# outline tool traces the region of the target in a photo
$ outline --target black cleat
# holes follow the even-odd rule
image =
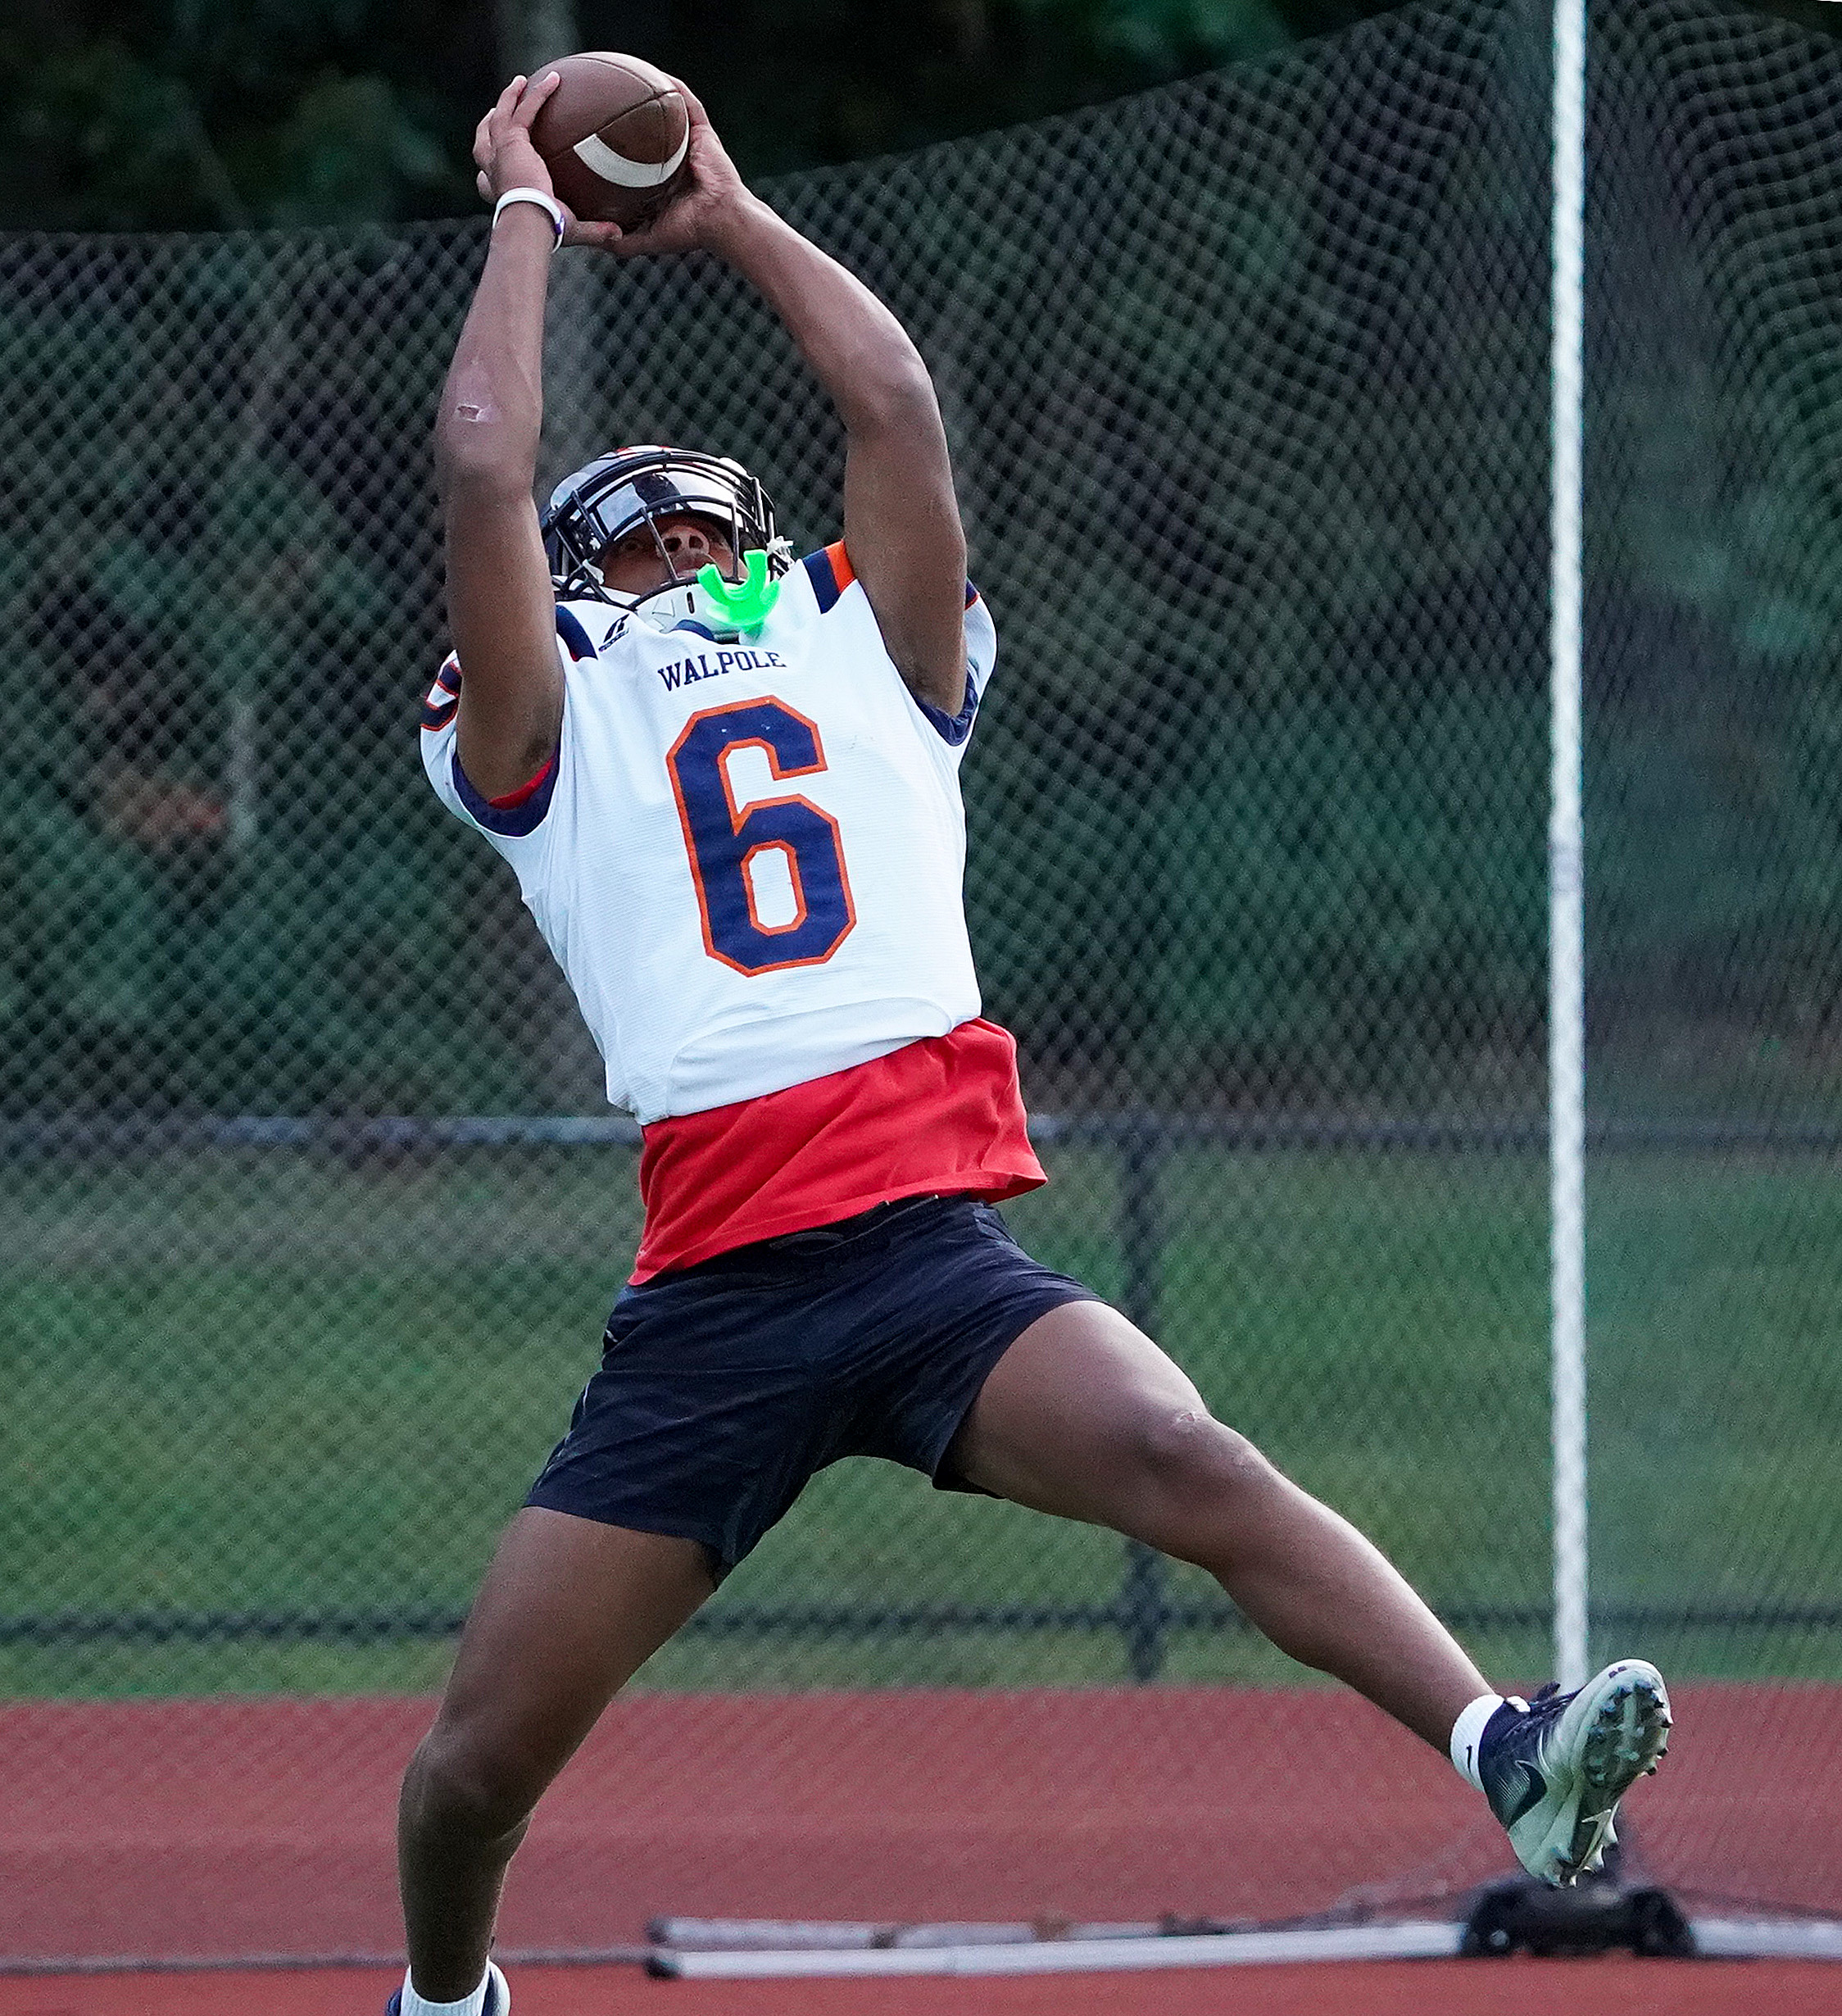
[[[1637,1778],[1654,1770],[1666,1750],[1671,1718],[1667,1690],[1657,1669],[1641,1660],[1622,1660],[1609,1666],[1575,1693],[1563,1694],[1551,1682],[1526,1704],[1512,1697],[1492,1715],[1478,1742],[1477,1771],[1493,1812],[1506,1829],[1521,1864],[1530,1873],[1554,1886],[1568,1885],[1602,1867],[1605,1848],[1616,1839],[1613,1822],[1617,1803]]]

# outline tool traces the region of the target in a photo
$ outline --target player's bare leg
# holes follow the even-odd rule
[[[1500,1698],[1403,1578],[1354,1528],[1284,1478],[1242,1437],[1210,1418],[1187,1378],[1127,1319],[1100,1304],[1074,1304],[1055,1310],[1026,1329],[991,1373],[951,1452],[964,1476],[987,1489],[1032,1507],[1109,1526],[1209,1570],[1254,1623],[1295,1659],[1343,1679],[1450,1758],[1486,1798],[1524,1867],[1548,1883],[1567,1884],[1601,1867],[1622,1794],[1663,1755],[1671,1722],[1667,1692],[1655,1668],[1642,1660],[1619,1660],[1572,1693],[1547,1687],[1529,1702]]]
[[[696,1610],[715,1587],[705,1549],[691,1541],[623,1528],[540,1508],[525,1508],[507,1528],[469,1619],[436,1723],[417,1750],[403,1781],[399,1813],[399,1868],[412,1982],[428,2001],[456,2001],[474,1993],[484,1975],[504,1874],[539,1797],[592,1727],[613,1694]]]
[[[989,1377],[954,1446],[953,1460],[967,1479],[996,1495],[1046,1511],[1111,1528],[1209,1571],[1251,1622],[1286,1654],[1354,1687],[1444,1753],[1459,1711],[1491,1691],[1476,1667],[1401,1575],[1353,1526],[1286,1478],[1241,1436],[1212,1418],[1191,1381],[1163,1351],[1116,1311],[1099,1303],[1070,1303],[1037,1319],[1008,1351]]]

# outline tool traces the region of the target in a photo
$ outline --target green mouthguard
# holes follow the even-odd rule
[[[712,564],[700,568],[696,580],[710,600],[714,613],[734,624],[741,633],[752,637],[759,632],[778,598],[781,583],[767,578],[768,555],[756,549],[745,554],[746,579],[739,583],[728,581]]]

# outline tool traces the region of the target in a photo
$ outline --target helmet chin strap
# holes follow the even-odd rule
[[[753,550],[745,554],[745,578],[740,583],[728,581],[713,564],[705,564],[697,571],[696,582],[710,601],[712,613],[734,627],[739,634],[751,637],[758,633],[778,597],[780,582],[768,577],[769,556],[764,551]]]

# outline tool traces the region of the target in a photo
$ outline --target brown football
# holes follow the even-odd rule
[[[688,147],[689,120],[683,98],[667,75],[641,58],[597,51],[574,55],[544,66],[535,74],[540,79],[554,70],[561,80],[535,116],[531,138],[551,174],[556,194],[580,219],[613,221],[626,228],[645,224],[658,214],[682,186]]]

